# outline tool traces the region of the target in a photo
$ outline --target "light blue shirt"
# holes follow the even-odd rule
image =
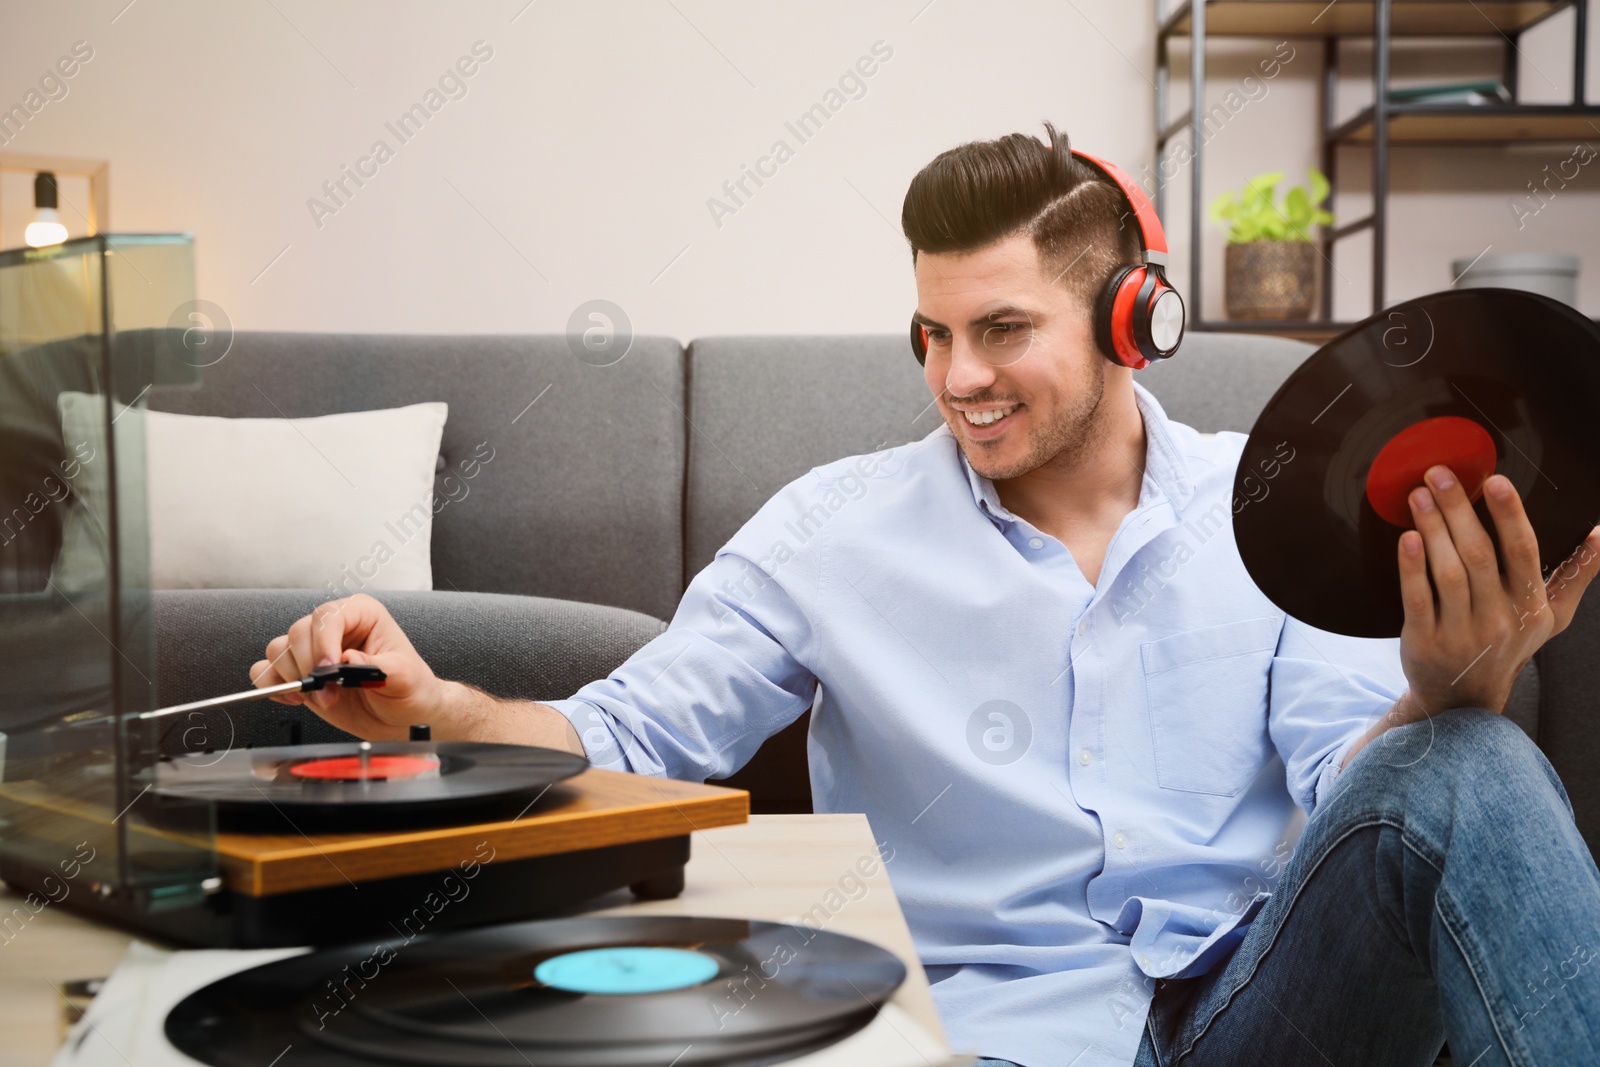
[[[1344,638],[1287,618],[1255,587],[1236,552],[1231,515],[1265,496],[1296,453],[1288,441],[1235,499],[1232,487],[1245,436],[1226,432],[1210,436],[1168,420],[1153,395],[1134,385],[1148,443],[1139,501],[1110,539],[1097,585],[1088,584],[1064,544],[1005,509],[991,484],[968,467],[948,426],[908,445],[819,467],[785,487],[746,524],[691,583],[669,628],[612,674],[554,705],[572,721],[596,765],[691,780],[726,776],[815,702],[808,747],[815,810],[868,814],[954,1047],[1035,1066],[1133,1063],[1156,977],[1201,974],[1235,946],[1281,872],[1306,816],[1327,791],[1348,748],[1405,689],[1397,642]]]

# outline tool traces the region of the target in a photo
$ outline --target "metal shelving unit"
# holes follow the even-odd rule
[[[1204,195],[1206,42],[1215,37],[1309,37],[1323,40],[1320,88],[1320,166],[1337,191],[1339,149],[1350,144],[1371,147],[1372,213],[1348,223],[1322,228],[1319,246],[1328,265],[1338,242],[1358,232],[1372,230],[1372,311],[1385,307],[1390,152],[1393,147],[1408,145],[1499,145],[1516,142],[1556,142],[1593,136],[1600,127],[1600,107],[1584,103],[1588,0],[1294,0],[1184,0],[1169,12],[1166,0],[1157,0],[1156,135],[1157,212],[1164,211],[1166,189],[1159,179],[1170,143],[1187,131],[1191,151],[1188,303],[1191,329],[1255,331],[1326,339],[1350,324],[1331,321],[1333,270],[1322,269],[1319,317],[1311,321],[1205,320],[1202,313],[1201,237],[1208,203]],[[1448,105],[1389,101],[1391,45],[1397,37],[1500,37],[1503,41],[1503,80],[1514,102],[1504,105]],[[1575,9],[1572,103],[1524,105],[1518,102],[1517,43],[1522,33],[1567,8]],[[1373,104],[1342,122],[1336,117],[1341,42],[1348,37],[1374,41]],[[1180,116],[1170,118],[1171,44],[1182,37],[1190,40],[1190,107]]]

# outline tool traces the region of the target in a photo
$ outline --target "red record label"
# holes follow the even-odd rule
[[[349,742],[257,748],[233,748],[210,762],[164,759],[157,763],[154,794],[166,803],[197,801],[215,805],[218,827],[229,832],[340,832],[500,820],[526,811],[553,785],[587,769],[589,760],[573,753],[530,746],[464,742],[379,742],[364,746]]]
[[[1366,497],[1379,516],[1395,526],[1407,529],[1414,527],[1408,497],[1413,490],[1425,484],[1424,473],[1433,466],[1441,464],[1449,468],[1474,502],[1480,497],[1485,480],[1494,472],[1497,460],[1496,448],[1489,432],[1471,419],[1456,416],[1440,416],[1421,420],[1394,435],[1382,448],[1373,460],[1366,482]]]
[[[307,761],[296,764],[288,769],[293,776],[304,779],[332,781],[358,781],[366,779],[386,780],[418,777],[439,770],[439,762],[436,758],[399,755],[373,755],[368,758],[364,774],[361,759],[357,756],[340,757]]]

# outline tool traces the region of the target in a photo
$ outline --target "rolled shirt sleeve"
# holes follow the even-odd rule
[[[691,582],[668,628],[606,677],[584,686],[569,699],[546,702],[571,721],[592,764],[603,768],[696,781],[732,774],[750,758],[764,740],[798,718],[811,704],[817,688],[814,621],[820,581],[820,535],[798,546],[786,527],[823,487],[814,472],[790,484],[759,511]]]
[[[1364,732],[1405,692],[1406,684],[1399,656],[1399,640],[1354,638],[1317,629],[1291,617],[1286,620],[1270,670],[1269,733],[1285,767],[1288,789],[1297,804],[1309,814],[1322,802],[1337,779],[1345,757]]]

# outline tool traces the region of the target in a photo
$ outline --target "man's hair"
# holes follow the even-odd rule
[[[1050,143],[1048,147],[1032,136],[1016,132],[991,141],[969,142],[939,154],[913,178],[903,205],[902,226],[915,260],[919,252],[958,253],[971,252],[1017,233],[1028,233],[1038,251],[1042,267],[1090,308],[1117,268],[1140,263],[1140,239],[1123,193],[1097,170],[1072,156],[1068,137],[1045,121]]]

